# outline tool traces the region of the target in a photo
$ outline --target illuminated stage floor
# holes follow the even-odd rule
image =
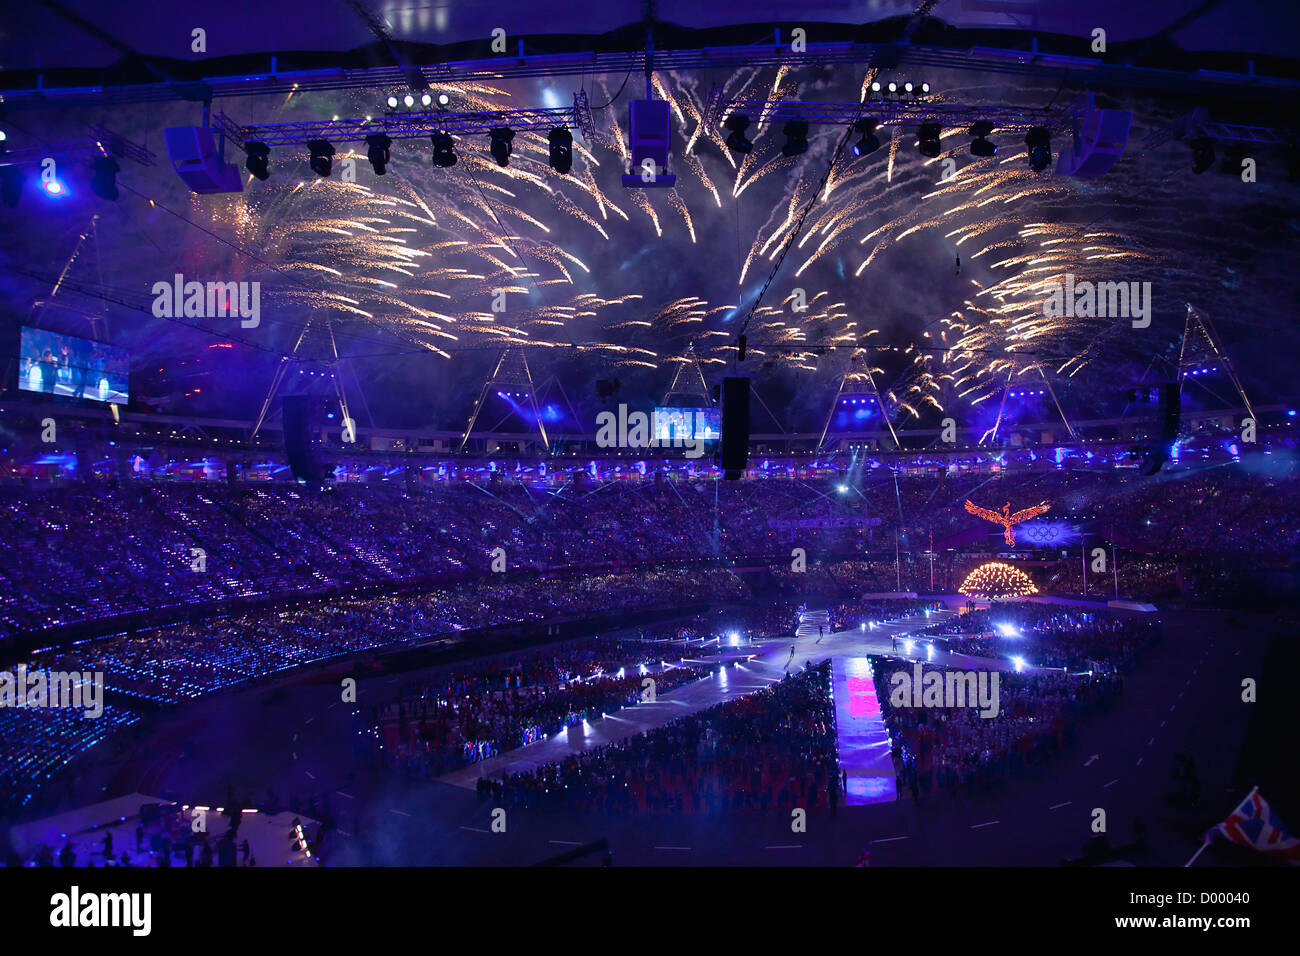
[[[832,689],[835,703],[839,762],[847,777],[846,806],[858,806],[894,801],[897,797],[896,778],[889,736],[884,723],[868,659],[864,657],[837,657],[832,660]]]

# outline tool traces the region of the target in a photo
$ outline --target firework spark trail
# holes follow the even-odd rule
[[[622,189],[618,178],[630,156],[618,109],[599,114],[597,140],[575,142],[575,170],[565,177],[549,169],[547,142],[539,130],[519,130],[510,166],[491,163],[474,137],[457,137],[460,164],[449,171],[395,159],[392,175],[372,187],[326,179],[274,186],[231,203],[230,225],[289,274],[329,277],[327,293],[305,288],[285,294],[331,314],[446,342],[450,327],[465,345],[482,336],[546,347],[582,340],[586,351],[632,362],[664,365],[677,359],[651,350],[628,352],[661,337],[700,341],[702,357],[718,362],[732,345],[725,322],[738,306],[690,296],[663,307],[654,296],[643,306],[635,294],[605,298],[583,291],[593,250],[618,242],[703,241],[701,210],[722,210],[722,178],[731,175],[730,202],[756,194],[767,219],[741,251],[738,278],[742,286],[754,262],[774,257],[789,235],[815,178],[803,159],[782,157],[770,138],[737,164],[716,123],[704,123],[704,85],[696,79],[656,73],[654,81],[685,147],[677,158],[678,187],[662,196],[673,214],[662,220],[657,190]],[[981,401],[1013,376],[1045,365],[1076,373],[1094,353],[1102,322],[1047,318],[1038,307],[1047,286],[1066,274],[1097,275],[1099,269],[1124,268],[1126,276],[1155,266],[1158,257],[1114,231],[1045,220],[1069,215],[1078,194],[1075,184],[1029,173],[1020,150],[991,161],[968,162],[953,179],[933,185],[937,168],[908,154],[904,129],[895,125],[884,157],[844,163],[832,171],[796,245],[805,256],[790,278],[813,279],[850,250],[867,256],[843,270],[861,282],[898,242],[929,234],[953,248],[972,246],[965,258],[980,265],[981,276],[968,299],[935,324],[938,352],[906,356],[907,368],[889,388],[903,416],[936,405],[942,387]],[[870,341],[876,332],[815,288],[807,312],[760,309],[749,348],[774,363],[807,369],[817,347]],[[775,100],[797,94],[796,73],[785,68],[738,70],[724,81],[724,95]],[[442,84],[464,112],[509,108],[511,93],[484,83]],[[530,297],[545,288],[546,298],[513,309],[509,323],[483,310],[483,294],[500,287]],[[774,124],[770,112],[754,117],[759,134]],[[1174,238],[1178,228],[1160,225],[1154,234]],[[614,91],[600,78],[596,85],[610,101]],[[449,303],[443,312],[427,308],[433,299]],[[807,343],[806,353],[779,347]],[[821,370],[839,367],[823,355]],[[813,136],[842,135],[827,127]]]

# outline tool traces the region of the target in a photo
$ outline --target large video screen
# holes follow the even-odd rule
[[[655,407],[653,425],[654,438],[660,442],[695,440],[717,440],[720,433],[720,413],[718,409],[703,408]]]
[[[128,403],[129,356],[127,351],[101,343],[24,326],[21,330],[19,384],[20,390],[119,404]]]

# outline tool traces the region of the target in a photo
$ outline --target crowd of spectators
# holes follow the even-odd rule
[[[739,810],[782,812],[797,806],[805,809],[832,808],[843,801],[836,748],[829,662],[824,662],[750,695],[703,710],[615,744],[589,750],[499,781],[480,779],[478,792],[511,806],[563,808],[602,813],[714,813]]]
[[[1122,691],[1123,679],[1116,673],[1070,674],[1059,672],[1000,673],[997,716],[985,717],[977,707],[895,707],[890,701],[892,674],[900,670],[912,678],[913,663],[886,659],[873,659],[873,671],[879,701],[890,737],[900,799],[906,787],[916,802],[942,791],[954,797],[981,793],[1060,753],[1073,742],[1079,721],[1113,701]],[[950,668],[924,663],[922,673],[944,672]]]
[[[635,705],[645,699],[647,678],[652,679],[656,696],[708,675],[710,668],[680,662],[666,664],[647,655],[647,644],[605,646],[605,642],[588,641],[577,647],[540,651],[503,661],[488,661],[466,668],[456,668],[425,684],[415,695],[408,691],[377,710],[371,734],[386,763],[416,777],[437,777],[452,770],[549,737],[563,729]]]
[[[960,631],[946,641],[946,650],[967,655],[1004,658],[1019,658],[1029,666],[1109,673],[1123,673],[1161,638],[1161,625],[1134,616],[1071,608],[1055,605],[1021,604],[972,611],[935,629],[932,633]]]
[[[984,526],[961,507],[971,495],[983,505],[1051,500],[1053,519],[1086,522],[1129,554],[1160,556],[1165,565],[1135,568],[1121,589],[1170,588],[1170,561],[1226,554],[1290,559],[1300,547],[1300,481],[1231,466],[1145,478],[1120,470],[1049,470],[996,476],[964,474],[896,475],[886,469],[867,470],[845,493],[829,482],[782,479],[706,482],[617,481],[586,488],[551,488],[516,482],[444,482],[412,489],[347,484],[319,492],[277,483],[97,481],[0,485],[0,635],[185,605],[397,581],[448,582],[469,577],[491,579],[494,559],[512,576],[552,572],[613,573],[646,566],[746,559],[772,566],[778,585],[801,591],[929,589],[955,587],[963,570],[943,555],[951,542]],[[1067,560],[1061,560],[1059,587],[1077,593],[1084,587]],[[806,572],[789,571],[794,547],[810,556]],[[975,538],[985,550],[997,548],[997,528]],[[877,558],[844,564],[841,558],[874,552]],[[923,553],[933,545],[941,556],[934,564]],[[899,545],[900,561],[880,559]],[[1102,588],[1099,574],[1088,590]],[[1209,588],[1215,575],[1201,573]]]

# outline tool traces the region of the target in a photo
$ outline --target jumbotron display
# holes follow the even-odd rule
[[[691,441],[714,441],[720,437],[720,410],[712,408],[657,407],[653,411],[653,439],[665,445],[670,445],[674,442]]]
[[[20,339],[19,386],[21,390],[58,396],[125,405],[129,400],[129,353],[125,350],[97,342],[23,326]]]

